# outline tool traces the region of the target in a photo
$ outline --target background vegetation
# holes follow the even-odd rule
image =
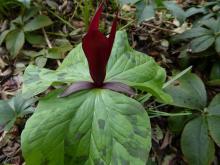
[[[178,0],[174,1],[152,0],[112,0],[106,11],[102,15],[103,20],[100,28],[105,34],[109,33],[114,14],[119,6],[120,12],[118,30],[126,30],[129,37],[130,44],[133,48],[154,58],[159,65],[167,70],[167,82],[163,87],[164,91],[173,97],[173,102],[169,104],[164,104],[145,93],[139,93],[136,99],[142,103],[151,119],[152,135],[152,146],[148,164],[186,164],[199,165],[218,164],[220,160],[220,132],[219,128],[220,120],[220,97],[219,93],[220,79],[220,0],[211,1],[201,0]],[[0,107],[0,164],[22,164],[24,160],[21,155],[20,136],[26,122],[34,111],[39,99],[53,89],[58,88],[55,84],[42,94],[32,97],[27,96],[21,93],[24,71],[29,64],[33,64],[41,68],[57,69],[70,50],[76,47],[86,32],[91,18],[100,1],[48,0],[0,0]]]

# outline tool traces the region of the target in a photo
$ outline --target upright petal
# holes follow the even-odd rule
[[[107,58],[109,51],[109,44],[108,40],[101,32],[97,31],[93,31],[92,33],[87,33],[82,42],[82,46],[88,62],[89,66],[90,74],[94,82],[94,83],[97,87],[101,87],[105,78],[106,72]]]
[[[99,30],[99,22],[100,18],[103,8],[103,2],[102,2],[97,10],[95,15],[92,20],[87,33],[85,36],[82,41],[82,46],[88,62],[90,71],[90,74],[94,82],[95,86],[100,87],[102,86],[105,78],[106,72],[106,66],[110,55],[114,40],[116,31],[117,21],[117,16],[116,18],[113,22],[111,32],[108,38],[102,34]]]
[[[118,18],[118,12],[117,10],[116,16],[112,24],[112,26],[111,31],[109,37],[109,41],[111,48],[111,50],[114,42],[114,41],[116,33]]]
[[[96,12],[95,15],[92,20],[89,27],[88,31],[98,30],[99,28],[99,22],[103,9],[103,2],[102,2]]]

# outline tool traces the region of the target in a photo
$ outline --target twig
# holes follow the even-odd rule
[[[134,19],[128,18],[123,17],[119,15],[118,18],[118,19],[126,21],[134,21]],[[106,13],[108,14],[104,13],[101,15],[113,17],[114,19],[115,15],[113,14]]]
[[[48,37],[44,28],[42,28],[42,31],[46,42],[49,48],[52,48],[52,46],[51,42],[50,42]]]
[[[45,40],[49,48],[52,48],[52,45],[48,37],[44,28],[42,28],[42,31],[45,38]],[[56,60],[59,67],[61,64],[60,60]]]
[[[126,28],[131,25],[131,24],[135,22],[135,20],[133,20],[131,21],[119,29],[120,30],[122,30]]]
[[[178,33],[172,30],[167,29],[156,26],[153,25],[145,22],[141,23],[146,26],[160,30],[171,33]]]

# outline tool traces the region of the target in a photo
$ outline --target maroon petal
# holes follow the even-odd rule
[[[82,45],[83,49],[88,61],[90,74],[94,82],[97,87],[101,87],[105,78],[106,71],[106,67],[108,60],[109,47],[109,43],[107,39],[101,32],[97,31],[93,31],[93,32],[87,34],[83,39]]]
[[[86,56],[89,66],[90,74],[93,80],[96,87],[101,87],[103,84],[105,78],[106,72],[106,66],[110,55],[114,40],[116,31],[117,21],[117,16],[113,23],[111,32],[108,38],[105,36],[98,30],[100,17],[103,9],[103,3],[101,3],[101,4],[96,12],[96,13],[91,22],[88,32],[85,36],[82,41],[82,47]]]
[[[92,20],[89,27],[88,31],[97,30],[99,29],[99,23],[100,17],[102,13],[103,9],[103,2],[102,2],[96,12],[95,15]]]
[[[118,82],[109,82],[105,83],[103,87],[104,89],[108,89],[118,92],[124,93],[130,95],[130,96],[135,95],[135,92],[132,88],[125,84]]]
[[[117,29],[118,16],[118,12],[117,10],[116,16],[113,22],[111,30],[109,37],[109,38],[110,52],[111,50],[112,49],[115,38],[116,31]]]
[[[71,85],[66,89],[65,90],[62,94],[59,95],[59,97],[64,97],[69,95],[73,93],[80,92],[78,91],[89,89],[94,88],[94,84],[90,82],[86,82],[82,81],[80,82],[73,83],[72,85]]]

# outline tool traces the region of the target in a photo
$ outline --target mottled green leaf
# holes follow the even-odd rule
[[[214,144],[210,137],[209,138],[207,122],[204,117],[197,117],[188,123],[185,127],[182,134],[181,141],[181,148],[187,160],[190,165],[206,165],[211,164],[214,158],[214,153],[215,151]]]
[[[147,114],[141,104],[126,96],[109,90],[99,89],[94,89],[94,90],[78,92],[65,98],[58,98],[59,90],[51,93],[40,101],[36,111],[32,117],[27,122],[21,137],[23,155],[27,164],[28,165],[42,164],[46,163],[48,165],[75,165],[92,164],[96,165],[100,164],[105,165],[121,165],[125,164],[140,165],[145,165],[146,163],[151,146],[151,132],[149,119]]]
[[[173,100],[174,101],[170,104],[180,107],[183,107],[191,109],[195,109],[202,110],[206,107],[207,101],[207,96],[205,87],[201,79],[196,75],[191,73],[188,73],[184,75],[176,81],[167,87],[166,86],[165,90],[168,94],[172,96]]]
[[[37,16],[26,24],[23,28],[25,32],[30,31],[38,30],[39,29],[52,24],[52,23],[51,19],[47,16],[43,15],[39,15]]]
[[[31,97],[32,96],[36,95],[44,91],[54,82],[69,83],[79,81],[91,81],[90,76],[88,70],[88,66],[84,58],[80,58],[83,57],[80,55],[82,51],[81,46],[80,44],[79,46],[71,51],[70,54],[72,54],[75,56],[68,56],[64,61],[57,71],[50,70],[42,68],[32,65],[30,65],[26,68],[24,76],[24,83],[23,87],[22,92]]]
[[[170,98],[161,90],[164,83],[166,79],[166,74],[165,70],[158,65],[154,60],[154,59],[146,55],[131,48],[128,42],[127,36],[125,32],[117,32],[118,35],[114,44],[114,45],[110,59],[108,63],[106,81],[116,81],[121,82],[134,87],[141,90],[146,91],[163,100],[170,102]]]
[[[220,121],[220,94],[219,94],[215,96],[211,102],[208,108],[208,113],[207,117],[209,129],[211,136],[215,142],[216,142],[219,147],[220,145],[220,133],[219,129]]]
[[[136,51],[131,48],[128,42],[127,36],[125,32],[119,31],[116,36],[115,42],[113,48],[108,64],[107,69],[106,82],[111,81],[116,81],[121,82],[134,87],[141,90],[148,92],[155,96],[164,101],[170,102],[171,98],[166,94],[162,90],[163,83],[165,82],[166,76],[165,70],[158,65],[152,58],[142,53]],[[32,95],[38,94],[42,92],[48,88],[53,82],[58,82],[67,83],[79,81],[91,81],[89,73],[88,64],[81,46],[80,44],[70,52],[58,69],[57,71],[52,71],[45,69],[40,69],[33,66],[29,66],[25,72],[24,77],[24,84],[23,88],[24,92],[28,92]],[[38,74],[37,81],[38,85],[38,89],[36,89],[36,80],[32,79]],[[51,78],[47,76],[47,72],[50,73]]]
[[[22,30],[18,29],[14,30],[8,33],[7,37],[6,38],[6,46],[13,58],[17,55],[23,46],[24,44],[25,39],[24,32]]]
[[[193,53],[196,53],[201,52],[207,49],[211,46],[212,46],[215,41],[215,37],[212,35],[205,35],[203,36],[202,36],[192,40],[190,44],[190,48],[191,48]]]
[[[71,65],[75,65],[75,67],[74,71],[72,67],[65,68],[63,71],[62,69],[55,71],[37,67],[38,66],[30,65],[26,68],[26,69],[24,77],[24,83],[22,92],[31,97],[32,96],[36,95],[47,89],[53,82],[57,82],[68,83],[76,81],[82,81],[89,80],[90,78],[88,71],[88,70],[85,69],[81,63],[78,63],[78,65],[74,63]]]

